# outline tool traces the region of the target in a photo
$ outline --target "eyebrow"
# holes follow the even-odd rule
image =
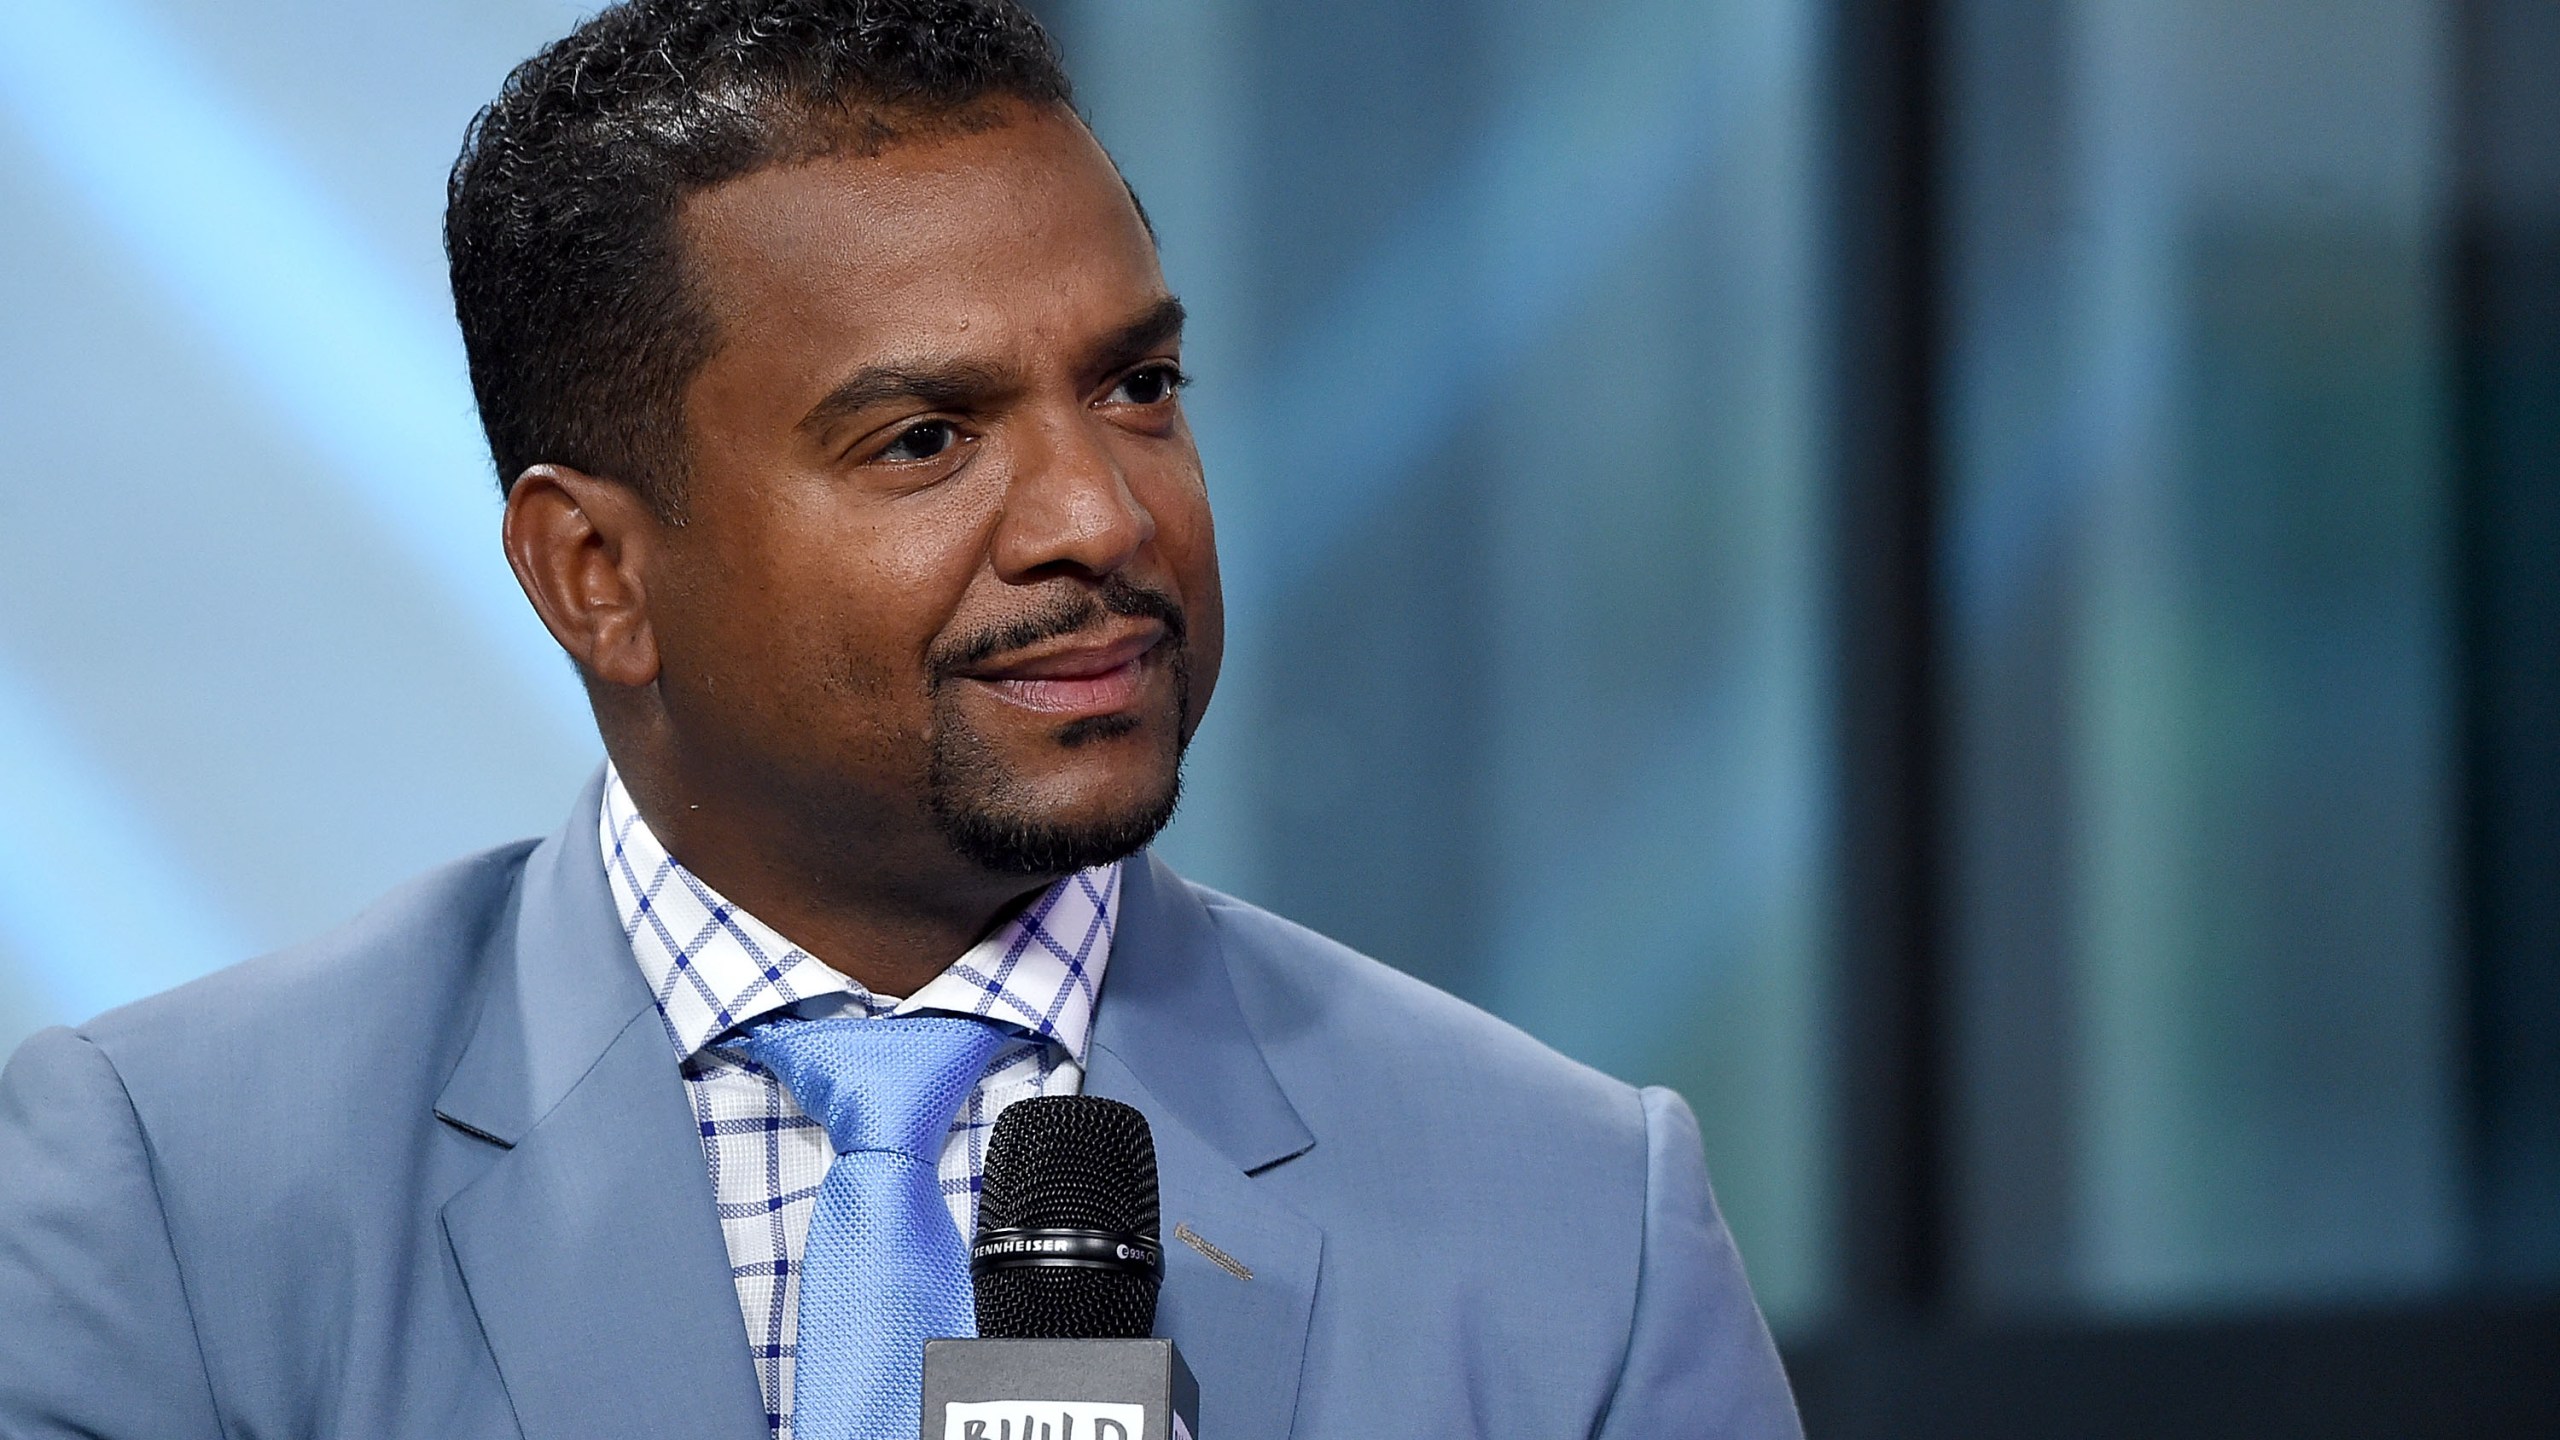
[[[1186,308],[1176,296],[1164,295],[1134,320],[1108,335],[1096,348],[1097,370],[1112,370],[1170,346],[1181,337],[1187,316]]]
[[[878,405],[895,401],[911,401],[933,409],[964,410],[974,408],[1008,388],[1009,381],[997,370],[981,364],[957,361],[939,364],[892,364],[867,366],[853,373],[814,404],[798,424],[803,431],[816,431]]]
[[[945,363],[894,363],[866,366],[847,377],[817,401],[798,423],[803,431],[817,431],[881,404],[904,401],[942,410],[980,409],[1011,388],[1014,382],[1000,369],[975,362],[954,361]],[[1089,357],[1095,370],[1109,371],[1160,350],[1180,338],[1187,314],[1180,300],[1167,294],[1134,319],[1101,338]]]

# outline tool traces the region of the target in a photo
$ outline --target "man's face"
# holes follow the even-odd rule
[[[1023,109],[997,128],[765,170],[693,197],[679,218],[690,283],[714,316],[718,345],[685,397],[690,459],[680,522],[662,536],[648,598],[671,737],[690,772],[803,813],[825,834],[861,826],[863,848],[936,847],[988,871],[1045,876],[1100,862],[1144,843],[1171,813],[1182,748],[1207,702],[1221,659],[1222,615],[1211,525],[1198,454],[1175,396],[1180,319],[1132,201],[1091,135],[1066,113]]]

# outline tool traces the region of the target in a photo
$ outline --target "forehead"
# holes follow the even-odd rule
[[[854,351],[932,344],[1068,341],[1083,325],[1114,326],[1164,292],[1154,247],[1116,171],[1082,123],[1061,111],[1020,109],[1010,122],[977,131],[901,142],[873,154],[847,153],[767,168],[689,198],[677,220],[690,281],[716,321],[721,358],[745,345],[777,360],[789,351],[814,350],[808,362],[831,369]]]

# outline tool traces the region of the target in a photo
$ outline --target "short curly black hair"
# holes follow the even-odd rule
[[[675,226],[684,197],[780,162],[1001,122],[1003,100],[1073,109],[1072,91],[1051,38],[1016,0],[628,0],[605,9],[516,68],[470,126],[449,180],[445,236],[453,293],[476,399],[503,492],[533,463],[557,462],[633,485],[662,515],[679,515],[684,468],[682,392],[715,345],[712,319],[689,294]]]

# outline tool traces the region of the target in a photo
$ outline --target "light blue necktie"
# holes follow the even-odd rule
[[[917,1015],[862,1019],[777,1020],[750,1031],[743,1046],[829,1134],[836,1154],[818,1193],[806,1244],[798,1299],[793,1414],[795,1440],[913,1440],[920,1425],[922,1344],[929,1338],[974,1336],[974,1308],[965,1247],[941,1193],[937,1163],[953,1118],[1005,1037],[995,1025],[957,1016]]]

